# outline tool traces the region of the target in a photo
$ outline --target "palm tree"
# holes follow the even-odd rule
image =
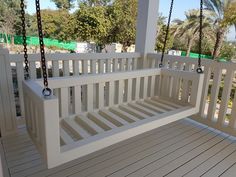
[[[199,17],[200,13],[200,11],[195,9],[192,9],[185,13],[186,19],[184,20],[175,19],[173,22],[174,22],[174,26],[172,28],[174,31],[174,36],[177,37],[184,37],[186,40],[187,38],[187,56],[189,56],[191,51],[192,45],[193,45],[195,40],[197,39],[200,27]],[[212,38],[212,23],[211,19],[208,16],[208,14],[204,13],[203,22],[203,28],[205,36]]]
[[[228,31],[229,27],[236,23],[236,21],[234,21],[231,19],[232,13],[235,13],[235,11],[231,11],[232,6],[236,6],[236,0],[204,0],[204,4],[206,8],[206,10],[210,11],[212,14],[212,19],[214,20],[214,24],[216,32],[216,40],[214,49],[213,54],[213,58],[215,59],[219,56],[222,45],[225,37]],[[228,14],[230,15],[225,15]]]

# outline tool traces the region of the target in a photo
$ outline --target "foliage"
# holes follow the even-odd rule
[[[123,46],[123,50],[126,51],[127,47],[135,43],[136,31],[136,27],[137,7],[137,0],[125,0],[127,1],[121,0],[115,0],[115,1],[111,7],[109,8],[109,12],[111,19],[112,28],[109,35],[109,40],[113,42],[118,42],[122,44]]]
[[[220,54],[220,58],[224,58],[229,61],[236,55],[236,46],[233,46],[232,44],[225,42],[222,47],[221,50]]]
[[[70,10],[71,9],[75,6],[74,5],[75,0],[50,0],[52,1],[56,4],[57,8],[62,9]]]
[[[91,7],[86,5],[87,4],[81,4],[80,6],[80,10],[76,12],[75,18],[76,20],[76,30],[78,37],[79,41],[95,41],[98,45],[103,46],[108,42],[107,37],[110,31],[111,27],[111,22],[107,13],[107,8],[103,6],[95,6]]]
[[[166,34],[166,30],[167,26],[165,25],[164,24],[161,28],[159,33],[157,37],[156,47],[155,50],[159,51],[157,52],[162,52],[162,51],[164,47],[164,43]],[[174,35],[170,33],[168,35],[166,48],[165,52],[166,52],[170,49],[171,49],[173,45]]]
[[[42,10],[41,12],[43,27],[44,37],[53,38],[64,41],[73,40],[75,39],[75,34],[76,34],[74,30],[75,21],[74,16],[69,13],[68,11],[64,10]],[[31,27],[27,30],[29,31],[28,35],[36,35],[38,34],[37,27],[37,22],[36,15],[35,15],[30,18]]]
[[[236,11],[231,11],[232,9],[230,8],[235,8],[235,0],[204,0],[204,4],[206,8],[211,14],[212,19],[213,19],[216,32],[215,34],[216,36],[216,40],[213,53],[213,57],[215,60],[219,56],[221,47],[222,47],[223,43],[225,37],[229,27],[233,24],[235,24],[234,18],[231,18],[232,14]]]
[[[7,34],[17,34],[21,31],[20,24],[21,26],[20,13],[20,0],[10,0],[4,1],[6,0],[0,0],[0,32]]]
[[[182,38],[182,37],[186,39],[185,44],[186,42],[186,47],[187,55],[188,57],[190,53],[193,45],[196,43],[198,43],[198,36],[200,28],[200,23],[199,18],[200,20],[200,14],[199,10],[193,9],[191,10],[190,10],[185,13],[186,19],[184,20],[175,19],[174,22],[174,26],[171,28],[174,30],[174,34],[176,38]],[[212,28],[212,22],[210,18],[208,17],[206,13],[203,14],[205,14],[203,18],[203,33],[210,38],[214,38],[214,36],[212,36],[213,29]]]

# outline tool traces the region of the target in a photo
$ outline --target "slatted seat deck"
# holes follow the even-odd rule
[[[139,124],[139,122],[144,122],[153,118],[153,120],[162,119],[166,114],[170,115],[185,109],[187,110],[192,106],[189,104],[181,105],[164,100],[157,97],[146,99],[141,101],[137,101],[131,102],[108,108],[105,108],[98,110],[62,119],[60,123],[61,124],[60,128],[61,146],[67,145],[79,141],[88,141],[90,138],[97,139],[105,137],[119,131],[119,129],[123,130],[128,128],[134,124]]]
[[[26,132],[25,128],[19,129],[19,134],[1,140],[1,155],[5,163],[5,170],[10,177],[22,177],[26,176],[35,177],[43,177],[47,176],[54,177],[63,177],[67,176],[74,177],[84,177],[86,176],[103,177],[107,176],[112,177],[134,176],[132,177],[153,176],[157,177],[160,176],[177,177],[181,176],[192,177],[198,176],[211,177],[221,176],[226,177],[234,177],[236,173],[236,143],[234,138],[223,133],[194,122],[188,119],[184,119],[161,127],[141,135],[132,138],[81,158],[48,170],[45,163],[42,160],[38,152]]]

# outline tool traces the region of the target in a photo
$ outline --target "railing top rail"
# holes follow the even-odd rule
[[[62,88],[80,85],[82,85],[106,82],[111,81],[125,80],[128,79],[142,77],[156,75],[160,74],[161,70],[161,69],[157,68],[159,69],[154,68],[156,69],[148,69],[135,71],[121,72],[108,73],[100,74],[88,74],[82,75],[79,77],[70,76],[66,77],[59,77],[49,78],[50,88],[54,89],[58,88]],[[42,86],[43,86],[41,78],[37,80],[35,80],[36,83]]]
[[[217,67],[221,69],[231,69],[236,70],[236,63],[230,62],[219,62],[207,59],[202,59],[202,64],[205,66]],[[167,55],[166,54],[165,59],[170,60],[183,62],[184,63],[197,64],[197,60],[193,58],[181,56]],[[157,53],[149,53],[148,56],[150,58],[154,58],[156,59],[161,57],[161,54]]]
[[[138,53],[80,53],[82,54],[74,53],[54,53],[52,54],[46,54],[46,58],[50,61],[57,60],[87,60],[106,59],[111,59],[128,58],[140,58],[142,54]],[[24,60],[24,55],[22,54],[11,54],[10,57],[10,62],[23,62]],[[40,54],[29,54],[29,61],[40,61]]]

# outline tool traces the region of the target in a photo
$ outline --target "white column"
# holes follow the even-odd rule
[[[138,5],[138,12],[137,25],[136,42],[136,46],[135,51],[140,53],[143,54],[145,60],[147,52],[148,53],[153,53],[155,49],[156,37],[157,28],[157,24],[159,5],[159,0],[139,0]]]
[[[14,94],[12,79],[12,75],[11,70],[9,53],[8,50],[0,48],[0,127],[1,135],[3,136],[16,132],[16,112]]]

